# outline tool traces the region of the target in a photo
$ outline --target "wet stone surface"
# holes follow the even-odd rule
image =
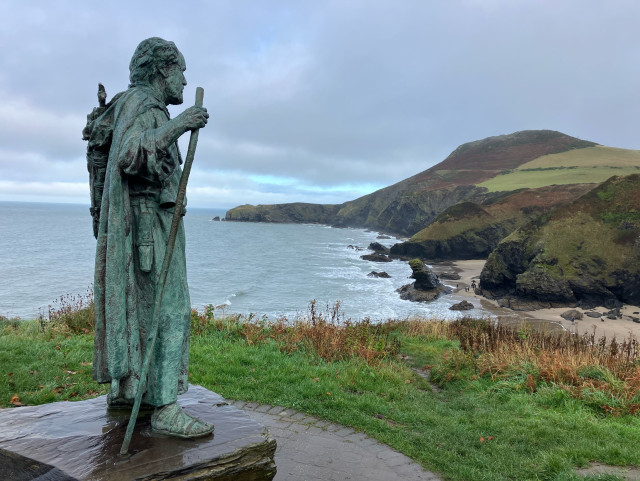
[[[425,470],[411,459],[361,432],[304,414],[293,409],[279,406],[261,405],[254,402],[230,401],[237,407],[246,411],[252,418],[268,427],[278,444],[275,456],[278,472],[273,481],[438,481],[442,479],[436,474]]]
[[[274,454],[277,444],[264,426],[233,406],[227,404],[222,397],[199,386],[192,385],[187,393],[179,397],[178,402],[187,412],[215,425],[215,435],[193,440],[187,440],[154,434],[150,427],[151,411],[140,413],[129,451],[129,456],[121,457],[119,452],[128,422],[128,410],[106,410],[106,396],[84,401],[57,403],[0,410],[0,449],[24,456],[52,466],[72,477],[82,481],[135,479],[146,480],[174,479],[185,480],[198,479],[271,480],[275,474]]]

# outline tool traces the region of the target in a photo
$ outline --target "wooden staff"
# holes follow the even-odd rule
[[[170,263],[173,253],[186,192],[186,188],[195,154],[199,130],[195,129],[191,131],[187,154],[180,181],[166,250],[157,289],[152,320],[151,338],[146,350],[144,360],[133,407],[122,446],[119,455],[126,455],[128,450],[141,404],[142,397],[146,389],[147,376],[151,358],[157,337],[158,321],[163,294]],[[202,107],[204,92],[203,88],[197,87],[195,106]]]

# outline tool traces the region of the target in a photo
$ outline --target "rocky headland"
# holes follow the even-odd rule
[[[317,223],[337,226],[367,228],[381,232],[404,236],[410,236],[425,228],[442,212],[449,207],[464,201],[479,203],[500,195],[479,184],[505,172],[542,156],[576,149],[592,147],[597,144],[549,130],[531,130],[479,140],[461,145],[442,162],[416,175],[385,188],[351,201],[334,205],[295,203],[236,207],[226,212],[226,220],[235,221],[264,222]]]
[[[523,310],[561,306],[618,306],[624,303],[640,305],[640,258],[640,206],[638,202],[640,162],[640,151],[605,147],[554,131],[541,130],[518,132],[463,144],[440,163],[414,176],[360,198],[337,205],[304,204],[244,205],[227,211],[226,221],[319,223],[340,227],[359,227],[410,238],[387,249],[381,245],[369,247],[372,252],[365,255],[368,260],[383,262],[396,258],[407,260],[417,258],[429,263],[445,260],[488,259],[479,279],[478,292],[508,308]],[[400,295],[416,297],[410,290],[422,291],[412,286]],[[421,296],[425,301],[432,293]]]

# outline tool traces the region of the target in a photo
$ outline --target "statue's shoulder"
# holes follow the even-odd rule
[[[144,86],[135,86],[128,89],[123,93],[123,97],[120,102],[122,107],[133,108],[137,109],[140,111],[145,111],[149,109],[156,108],[163,110],[167,110],[165,104],[156,96],[152,90]]]

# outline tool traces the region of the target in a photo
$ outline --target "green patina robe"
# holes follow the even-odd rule
[[[152,88],[137,85],[125,91],[94,123],[89,141],[89,150],[109,149],[108,161],[101,207],[97,242],[94,289],[95,301],[95,338],[93,372],[94,377],[100,384],[119,379],[121,395],[126,399],[134,399],[151,327],[156,289],[165,253],[181,171],[178,144],[164,145],[154,130],[170,119],[165,105]],[[187,390],[190,308],[186,271],[184,229],[181,221],[163,295],[162,306],[158,321],[157,339],[149,370],[147,388],[142,402],[157,406],[176,402],[177,396]]]

